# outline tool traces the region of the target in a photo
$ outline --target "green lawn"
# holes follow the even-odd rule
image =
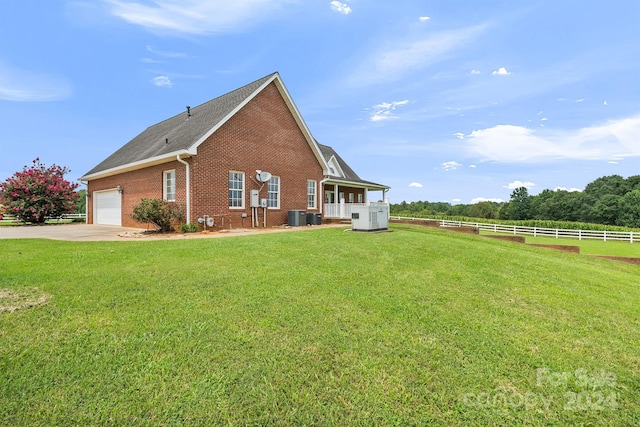
[[[338,228],[215,239],[75,243],[39,240],[0,240],[0,289],[49,298],[47,304],[0,315],[0,425],[292,425],[612,425],[640,424],[640,266],[424,227],[393,224],[393,233],[370,234],[346,232]]]
[[[607,241],[592,239],[585,239],[581,240],[572,238],[558,238],[542,236],[525,236],[526,243],[539,244],[580,246],[580,254],[595,255],[622,256],[623,257],[636,257],[640,258],[640,241],[633,243],[626,241]],[[503,235],[514,235],[503,233],[493,233],[489,231],[481,231],[482,235],[502,234]]]

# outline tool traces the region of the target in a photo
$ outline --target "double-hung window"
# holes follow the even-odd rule
[[[308,198],[307,207],[309,209],[315,209],[318,207],[316,206],[317,200],[317,184],[315,180],[308,180],[307,183],[307,194]]]
[[[244,172],[230,171],[229,174],[229,208],[244,208],[244,193],[245,189],[244,180]]]
[[[280,208],[280,178],[276,176],[272,176],[268,183],[268,207],[271,208],[276,208],[274,209]]]
[[[176,201],[176,183],[175,170],[163,171],[163,199],[166,201]]]

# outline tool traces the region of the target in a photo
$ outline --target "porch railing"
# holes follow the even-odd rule
[[[324,212],[323,216],[326,218],[330,218],[351,219],[352,207],[364,207],[374,205],[388,205],[387,203],[381,202],[359,203],[348,203],[325,203],[323,206]]]

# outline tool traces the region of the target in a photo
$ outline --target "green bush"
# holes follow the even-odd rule
[[[161,232],[165,232],[172,231],[174,222],[182,221],[184,217],[183,209],[174,202],[169,202],[157,199],[146,198],[142,198],[139,204],[134,206],[132,215],[131,216],[135,221],[143,223],[150,223],[156,225]]]
[[[198,229],[197,224],[193,223],[188,223],[190,224],[182,223],[184,224],[180,224],[180,228],[181,232],[186,233],[192,233],[197,232]]]

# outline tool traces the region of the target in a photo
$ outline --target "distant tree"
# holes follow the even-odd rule
[[[74,213],[86,213],[86,189],[82,189],[78,191],[78,199],[76,204],[76,208]]]
[[[450,211],[450,215],[455,216],[468,216],[468,213],[469,205],[463,204],[456,204],[451,207]]]
[[[635,189],[625,194],[620,201],[619,208],[619,213],[617,223],[619,225],[636,228],[640,228],[640,189]]]
[[[627,191],[627,184],[624,178],[619,175],[612,175],[598,178],[587,185],[584,191],[585,193],[598,199],[603,196],[609,194],[623,196]]]
[[[531,218],[531,201],[526,187],[520,187],[513,190],[510,200],[509,213],[509,219],[516,220],[523,220]]]
[[[480,218],[493,219],[497,217],[497,210],[498,212],[497,204],[492,202],[487,201],[483,201],[469,206],[467,212],[467,216],[475,218]]]
[[[635,190],[640,190],[640,175],[635,175],[633,176],[629,176],[625,181],[625,188],[626,192],[632,191]]]
[[[67,168],[56,165],[46,167],[37,157],[30,167],[24,166],[22,172],[17,172],[0,185],[0,202],[5,205],[7,212],[15,215],[18,220],[31,223],[44,223],[48,217],[58,217],[64,214],[73,212],[78,196],[75,189],[79,186],[64,179],[64,175],[71,171]]]
[[[619,215],[620,203],[623,197],[615,194],[604,194],[598,199],[592,207],[589,220],[591,222],[608,225],[614,225],[617,223],[617,219]]]
[[[510,217],[509,210],[510,212],[510,202],[503,202],[499,207],[497,211],[497,218],[503,220],[508,220]]]
[[[553,198],[556,192],[550,189],[546,189],[542,191],[542,192],[535,196],[530,196],[530,208],[531,206],[530,214],[532,218],[537,219],[550,219],[547,210],[548,210],[547,205]]]

